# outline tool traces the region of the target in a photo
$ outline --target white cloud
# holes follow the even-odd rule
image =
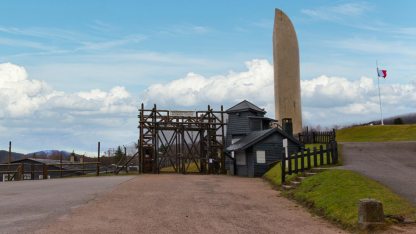
[[[231,72],[227,74],[208,77],[193,73],[188,73],[185,77],[163,84],[153,84],[142,94],[144,102],[149,105],[156,103],[165,107],[195,108],[201,105],[212,104],[218,105],[223,104],[227,107],[232,106],[237,102],[246,99],[251,101],[267,110],[270,116],[274,116],[273,66],[266,60],[253,60],[246,63],[247,70],[242,72]],[[374,78],[362,77],[356,80],[350,80],[344,77],[328,76],[323,75],[312,79],[301,81],[303,112],[306,125],[310,124],[327,126],[335,124],[341,124],[370,121],[378,118],[379,110],[378,90]],[[382,80],[381,88],[382,100],[385,111],[388,116],[403,113],[416,111],[416,84],[384,84]]]
[[[226,103],[224,104],[233,103],[245,99],[257,100],[259,105],[263,105],[267,103],[273,95],[273,67],[265,60],[253,60],[246,63],[247,71],[238,73],[234,72],[230,72],[226,75],[220,75],[207,78],[194,73],[189,73],[183,78],[175,80],[165,84],[158,84],[152,85],[143,93],[143,98],[146,103],[158,103],[164,105],[189,106],[194,106],[203,103],[213,103],[217,104]]]
[[[182,24],[180,25],[172,25],[161,30],[159,33],[172,36],[187,35],[193,34],[200,35],[208,33],[212,30],[211,29],[205,26],[188,24]]]
[[[94,89],[87,91],[65,92],[54,89],[44,81],[30,79],[25,68],[12,64],[0,64],[0,130],[12,133],[7,136],[0,136],[0,141],[16,140],[19,145],[19,140],[26,139],[20,144],[35,150],[40,141],[44,148],[78,148],[92,151],[96,141],[100,140],[109,147],[137,140],[137,111],[138,103],[133,95],[120,85],[107,90]],[[246,99],[265,109],[272,118],[274,114],[273,65],[266,60],[255,59],[246,63],[246,71],[231,71],[226,74],[207,77],[196,73],[189,73],[184,77],[165,83],[154,83],[140,94],[147,107],[155,103],[162,109],[183,109],[187,110],[204,109],[209,104],[217,110],[220,104],[227,108],[242,100]],[[379,118],[378,93],[375,79],[364,77],[352,80],[342,77],[321,75],[315,78],[301,81],[304,124],[330,126],[335,124],[361,123]],[[403,113],[416,112],[416,83],[404,84],[392,84],[381,80],[381,91],[385,116],[391,116]]]
[[[108,92],[102,91],[97,89],[86,92],[68,93],[55,90],[43,81],[28,79],[28,75],[25,68],[9,63],[0,64],[0,104],[3,108],[0,111],[0,116],[19,117],[23,117],[47,110],[52,111],[65,109],[71,113],[80,113],[84,112],[89,113],[93,112],[105,114],[112,113],[131,113],[135,111],[135,104],[134,100],[124,87],[117,86],[113,88]]]
[[[325,20],[333,20],[342,18],[347,17],[351,17],[360,16],[372,9],[372,6],[364,2],[359,3],[347,3],[329,6],[324,6],[312,9],[304,9],[300,12],[310,17]]]

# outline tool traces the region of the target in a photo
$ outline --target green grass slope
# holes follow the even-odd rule
[[[385,126],[377,125],[372,126],[359,126],[337,130],[336,137],[338,142],[374,142],[397,141],[416,141],[416,125],[383,125]]]
[[[367,198],[373,198],[383,202],[384,214],[401,215],[410,219],[415,219],[416,215],[416,208],[406,200],[402,198],[384,186],[379,183],[354,172],[345,170],[329,170],[308,178],[304,180],[298,188],[285,194],[307,205],[318,213],[333,221],[339,223],[346,228],[353,229],[357,227],[358,219],[358,203],[360,199]]]

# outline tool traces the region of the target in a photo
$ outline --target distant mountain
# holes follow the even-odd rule
[[[0,150],[0,163],[8,163],[8,151],[2,150]],[[13,152],[11,154],[11,161],[22,159],[26,157],[26,155],[24,154]]]
[[[26,154],[26,157],[46,158],[53,159],[58,159],[62,156],[63,159],[69,159],[71,153],[67,152],[68,151],[50,150],[41,150],[43,151],[39,151]]]

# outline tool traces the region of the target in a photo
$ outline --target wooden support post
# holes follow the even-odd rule
[[[337,164],[338,162],[338,151],[337,142],[335,141],[333,141],[334,147],[334,152],[333,150],[334,156],[334,160],[333,164]]]
[[[11,143],[12,145],[11,141],[9,141],[9,145],[8,158],[8,180],[9,182],[11,178],[10,173],[11,167],[10,169],[11,159]]]
[[[31,167],[31,180],[35,180],[35,166],[32,162]]]
[[[43,177],[42,175],[43,179],[48,179],[48,166],[45,164],[43,164]]]
[[[305,158],[304,151],[305,151],[302,147],[301,150],[301,171],[304,172],[305,167],[304,162]]]
[[[127,156],[127,152],[125,151],[127,151],[125,146],[123,144],[124,151],[125,165],[125,170],[127,175],[128,171],[128,167],[127,163],[128,161]]]
[[[323,166],[324,164],[324,152],[323,145],[320,145],[320,166]]]
[[[311,167],[311,155],[309,147],[307,150],[307,165],[308,163],[307,169],[311,169],[312,165]]]
[[[222,137],[221,158],[221,173],[224,174],[226,173],[225,162],[224,148],[225,144],[225,137],[224,120],[224,109],[222,104],[221,106],[221,127]]]
[[[63,176],[63,172],[62,169],[63,171],[62,160],[62,152],[60,152],[60,175],[61,179]]]
[[[294,155],[294,164],[295,166],[294,170],[295,174],[298,174],[299,170],[297,169],[299,168],[298,165],[298,153],[297,151]]]
[[[326,164],[329,165],[331,164],[332,150],[331,144],[328,143],[326,146],[326,152],[327,156],[326,160]]]
[[[19,176],[19,180],[24,180],[24,174],[25,172],[24,167],[24,163],[21,163],[20,167],[21,165]]]
[[[97,145],[98,149],[97,156],[96,173],[96,176],[99,176],[100,172],[100,142],[98,142],[98,147]]]
[[[317,149],[315,146],[313,149],[313,156],[314,160],[313,158],[314,166],[315,167],[319,166],[318,165],[317,154]]]
[[[144,151],[144,111],[144,105],[142,102],[141,107],[139,114],[139,139],[138,143],[139,149],[139,173],[143,173],[144,165],[144,156],[145,158]]]
[[[282,154],[283,158],[282,156],[281,167],[281,184],[283,185],[285,183],[286,169],[286,155],[285,150],[282,150]]]

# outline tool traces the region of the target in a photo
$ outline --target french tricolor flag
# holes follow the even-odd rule
[[[387,70],[382,70],[377,68],[378,77],[386,78],[387,74]]]

